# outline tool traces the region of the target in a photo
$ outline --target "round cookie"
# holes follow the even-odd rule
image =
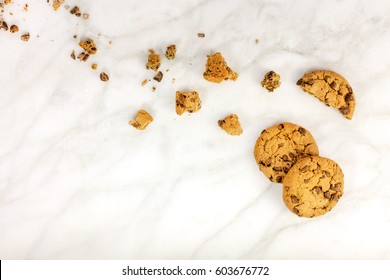
[[[355,110],[355,97],[352,89],[346,79],[339,74],[328,70],[317,70],[305,74],[297,81],[297,85],[301,87],[304,91],[313,95],[326,105],[338,109],[341,114],[346,118],[351,120]]]
[[[325,214],[333,208],[343,194],[344,186],[344,175],[337,163],[329,159],[317,156],[311,156],[299,160],[290,170],[283,180],[283,200],[288,209],[298,216],[311,218]]]
[[[316,143],[309,131],[298,125],[292,123],[284,122],[264,130],[258,138],[254,148],[254,157],[261,171],[273,182],[281,183],[283,179],[293,165],[301,158],[312,155],[318,155],[319,151]]]

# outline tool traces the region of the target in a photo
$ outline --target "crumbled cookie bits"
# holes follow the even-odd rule
[[[129,124],[138,130],[144,130],[153,120],[153,118],[147,111],[143,110],[139,110],[135,118],[129,122]]]
[[[96,54],[97,50],[96,44],[95,43],[93,39],[89,38],[87,40],[79,42],[79,46],[84,49],[84,50],[88,52],[88,54],[92,55]]]
[[[97,70],[98,66],[96,63],[93,63],[91,66],[92,70]]]
[[[266,73],[263,80],[262,79],[261,85],[262,87],[267,89],[270,92],[272,92],[280,86],[280,75],[274,72],[274,71],[270,71]]]
[[[75,52],[74,50],[73,50],[70,56],[71,56],[71,57],[74,61],[76,59]]]
[[[70,10],[70,14],[72,14],[78,17],[82,16],[81,15],[81,12],[79,8],[76,6],[75,6]]]
[[[30,38],[30,34],[27,32],[22,35],[21,36],[21,40],[24,41],[28,41]]]
[[[19,29],[17,25],[11,25],[10,28],[10,32],[12,33],[16,33],[20,30]]]
[[[100,75],[100,77],[101,81],[105,82],[109,81],[109,77],[105,72],[101,72]]]
[[[169,46],[168,45],[166,52],[165,56],[166,56],[167,59],[172,60],[170,59],[175,59],[176,51],[176,45],[174,44]]]

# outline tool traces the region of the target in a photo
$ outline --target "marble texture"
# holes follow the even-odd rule
[[[101,0],[65,1],[71,6],[75,3],[91,15],[88,20],[72,16],[63,6],[56,12],[43,0],[16,1],[5,9],[4,17],[9,24],[17,23],[21,30],[18,35],[0,30],[0,259],[377,259],[390,258],[390,93],[390,2],[361,0],[300,1],[211,1],[170,1]],[[345,174],[345,194],[330,214],[314,219],[298,218],[287,210],[282,201],[280,185],[269,182],[258,169],[252,154],[254,144],[262,129],[281,121],[295,122],[309,129],[318,142],[321,154],[338,162]],[[304,92],[294,84],[304,72],[321,68],[337,71],[348,79],[356,93],[357,107],[352,122]],[[220,50],[230,67],[240,75],[237,81],[212,84],[202,78],[207,54]],[[177,44],[177,57],[174,61],[163,60],[161,70],[169,69],[160,84],[153,80],[142,88],[141,81],[154,77],[154,72],[145,69],[147,50],[152,48],[161,54],[170,43]],[[176,116],[174,100],[175,90],[197,90],[202,98],[203,108],[196,114]],[[79,50],[73,35],[95,38],[99,49],[97,55],[84,62],[72,61],[69,56],[72,50]],[[240,118],[244,132],[240,137],[229,136],[217,126],[217,120],[235,112]],[[143,107],[155,118],[145,131],[137,131],[127,123]],[[281,74],[281,87],[271,94],[260,87],[261,78],[269,69]],[[111,76],[108,83],[100,82],[98,75],[103,69]],[[30,42],[22,42],[18,36],[27,30],[31,35]],[[98,72],[90,69],[91,62],[99,63]],[[206,33],[206,38],[197,38],[199,32]],[[29,4],[28,12],[23,11],[24,2]]]

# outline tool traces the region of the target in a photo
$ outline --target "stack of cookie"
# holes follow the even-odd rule
[[[268,177],[270,181],[283,184],[283,200],[288,209],[298,216],[311,218],[325,214],[333,208],[343,194],[344,182],[344,175],[337,163],[329,159],[319,156],[319,151],[315,140],[308,130],[296,124],[285,122],[263,130],[255,145],[254,152],[255,159],[261,171]]]

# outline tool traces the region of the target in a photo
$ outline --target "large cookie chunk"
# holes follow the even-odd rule
[[[238,74],[233,71],[230,67],[228,67],[223,56],[222,57],[221,53],[218,52],[216,53],[207,57],[206,69],[203,75],[206,80],[211,82],[218,83],[219,83],[225,80],[236,80],[238,76]]]
[[[355,97],[352,89],[346,79],[340,75],[334,72],[326,70],[318,70],[304,74],[302,78],[297,81],[297,85],[301,87],[304,91],[309,93],[313,95],[322,102],[327,105],[335,108],[348,119],[352,119],[354,113],[355,107]]]
[[[268,178],[273,182],[281,183],[292,166],[301,158],[312,155],[318,155],[319,151],[315,140],[308,130],[295,124],[286,122],[274,126],[264,130],[258,138],[254,148],[254,157],[260,169],[264,174]]]
[[[311,218],[325,214],[333,208],[343,194],[344,184],[344,175],[337,163],[329,159],[317,156],[311,156],[299,160],[290,170],[283,180],[283,196],[284,202],[288,209],[299,216]]]

